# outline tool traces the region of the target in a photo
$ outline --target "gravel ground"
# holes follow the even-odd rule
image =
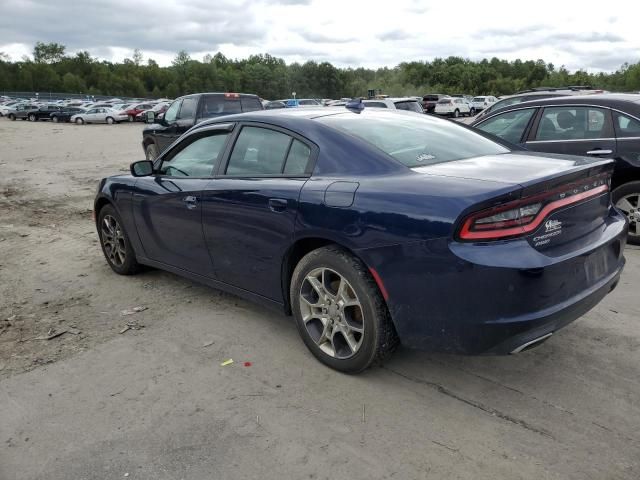
[[[511,357],[468,357],[433,355],[401,349],[386,366],[348,377],[321,366],[305,349],[291,320],[248,302],[156,270],[125,278],[112,274],[101,256],[90,211],[98,178],[127,169],[129,162],[142,158],[140,125],[86,126],[0,121],[0,406],[0,479],[214,479],[262,478],[356,479],[385,478],[412,479],[635,479],[640,478],[640,294],[640,249],[627,248],[627,268],[617,289],[594,310],[535,350]],[[139,305],[148,309],[123,317],[121,311]],[[120,333],[130,320],[139,328]],[[235,364],[221,368],[221,361],[233,357]]]

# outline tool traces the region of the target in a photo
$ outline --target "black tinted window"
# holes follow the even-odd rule
[[[397,109],[411,111],[415,112],[422,113],[423,111],[418,102],[414,101],[407,101],[403,102],[396,102],[395,105]]]
[[[222,95],[209,95],[204,97],[201,115],[201,117],[206,118],[216,117],[218,116],[238,113],[242,113],[241,102],[239,98],[228,98]]]
[[[598,108],[565,106],[563,107],[551,107],[545,108],[538,129],[536,136],[536,140],[572,140],[604,138],[606,129],[606,115],[605,110]]]
[[[261,102],[257,98],[247,97],[241,97],[240,101],[242,110],[244,112],[254,111],[263,109]]]
[[[629,137],[640,137],[640,121],[622,114],[614,112],[615,124],[616,136],[620,138]]]
[[[489,119],[477,126],[478,129],[490,133],[506,140],[512,143],[519,143],[529,122],[535,111],[535,107],[530,109],[518,110],[499,114]]]
[[[183,99],[182,105],[179,116],[180,119],[189,118],[195,118],[195,113],[197,108],[198,100],[199,99],[191,97],[192,98],[187,98]]]
[[[253,176],[278,174],[282,173],[285,160],[292,138],[285,134],[264,128],[254,127],[243,127],[236,142],[230,157],[226,172],[227,175],[238,175]]]

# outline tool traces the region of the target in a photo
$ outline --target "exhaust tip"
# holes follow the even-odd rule
[[[534,339],[527,342],[519,346],[510,352],[511,354],[515,354],[534,348],[538,346],[552,336],[553,332],[547,334]]]

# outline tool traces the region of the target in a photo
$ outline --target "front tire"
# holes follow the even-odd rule
[[[15,115],[11,114],[9,114],[8,117],[11,121],[15,121],[16,119]]]
[[[290,288],[291,306],[298,330],[305,344],[316,358],[327,366],[345,373],[357,373],[386,360],[398,345],[398,339],[385,302],[375,282],[365,265],[358,259],[337,246],[328,246],[312,251],[301,259],[293,273]]]
[[[135,120],[134,116],[130,115],[128,117],[128,121],[130,122],[134,122]]]
[[[470,111],[469,115],[472,117],[476,115],[476,112],[475,108],[471,108]]]
[[[455,118],[459,118],[460,114],[460,112],[457,108],[453,113],[453,117]]]
[[[77,118],[75,121],[76,124],[81,125],[85,123],[83,119],[81,118]]]
[[[115,122],[113,118],[111,117],[107,117],[106,119],[106,123],[110,125],[114,124]]]
[[[29,114],[28,119],[29,121],[34,122],[36,121],[36,117],[35,114]]]
[[[135,254],[123,225],[122,220],[112,205],[106,205],[99,211],[98,222],[98,232],[103,253],[107,262],[113,271],[121,275],[132,275],[136,273],[140,270],[140,266],[136,259]]]
[[[151,161],[153,162],[158,156],[158,149],[155,143],[151,143],[145,148],[145,152],[146,160]]]
[[[58,123],[59,122],[59,118],[58,116],[54,116],[53,115],[52,120],[54,123]]]
[[[633,181],[624,184],[615,189],[612,193],[612,198],[614,205],[627,216],[629,222],[628,243],[636,245],[640,245],[640,181]]]

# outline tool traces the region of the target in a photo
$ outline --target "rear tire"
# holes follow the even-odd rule
[[[28,119],[29,121],[34,122],[36,121],[36,117],[35,114],[29,114]]]
[[[59,121],[59,120],[58,116],[54,116],[53,115],[52,120],[54,123],[58,123]]]
[[[81,125],[85,123],[83,119],[81,118],[77,118],[75,122],[77,123],[75,124]]]
[[[106,123],[110,125],[114,124],[115,122],[113,118],[111,117],[107,117],[106,119]]]
[[[112,205],[106,205],[99,211],[97,227],[101,246],[106,260],[113,271],[121,275],[132,275],[140,272],[140,264],[136,261],[135,253],[124,228],[120,217]]]
[[[292,310],[298,330],[306,346],[319,361],[332,368],[345,373],[358,373],[375,364],[380,364],[392,354],[399,342],[385,302],[378,287],[367,268],[360,260],[337,246],[328,246],[314,250],[301,259],[293,273],[290,286],[290,295]]]
[[[457,109],[456,109],[453,114],[454,119],[455,118],[459,118],[460,114],[460,111]]]
[[[128,121],[130,122],[134,122],[135,120],[134,116],[130,115],[128,117]]]
[[[158,156],[158,149],[155,143],[151,143],[145,148],[145,152],[146,160],[151,161],[153,162]]]
[[[636,245],[640,245],[640,181],[633,181],[624,184],[615,189],[612,193],[612,200],[615,206],[626,215],[629,221],[628,243]]]
[[[16,119],[15,115],[11,114],[9,114],[8,117],[11,121],[15,121]]]
[[[472,117],[476,115],[476,113],[475,108],[471,108],[469,115]]]

